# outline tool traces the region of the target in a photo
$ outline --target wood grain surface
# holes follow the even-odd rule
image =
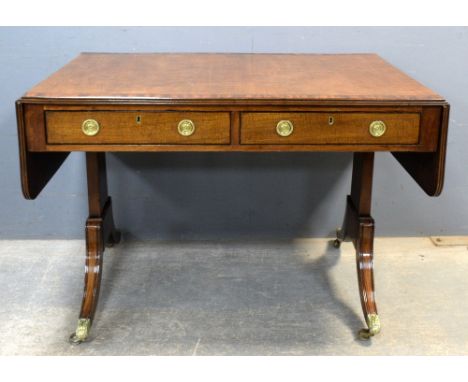
[[[312,100],[410,101],[443,101],[442,97],[422,85],[374,54],[247,54],[171,53],[83,53],[25,94],[24,98],[71,99],[136,99],[205,100],[209,99],[248,100],[260,99],[273,100],[277,99]]]
[[[354,144],[358,145],[373,144],[416,144],[419,140],[420,115],[416,113],[332,113],[310,112],[306,113],[241,113],[241,144]],[[373,137],[369,131],[369,124],[376,120],[381,120],[387,125],[387,131],[380,137]],[[288,136],[280,136],[276,131],[276,125],[281,120],[288,120],[294,125],[293,133]]]
[[[322,55],[300,54],[126,54],[84,53],[28,92],[16,103],[17,111],[21,177],[24,197],[35,198],[60,166],[70,151],[86,150],[89,206],[89,217],[86,224],[86,254],[85,285],[78,329],[72,336],[72,342],[85,341],[96,309],[101,277],[103,251],[106,243],[118,243],[118,235],[113,223],[111,200],[108,196],[105,163],[105,151],[354,151],[352,183],[343,226],[337,242],[349,237],[355,244],[361,305],[368,327],[364,333],[367,339],[380,331],[374,292],[373,257],[374,221],[370,215],[374,158],[374,151],[390,151],[428,195],[438,195],[442,189],[444,175],[449,106],[441,97],[374,54]],[[195,125],[194,135],[184,136],[178,130],[179,121],[189,118]],[[378,138],[370,134],[369,125],[377,120],[386,124],[386,133]],[[89,136],[84,122],[94,118],[95,135]]]
[[[230,144],[230,114],[226,112],[167,112],[91,111],[85,112],[63,111],[47,111],[46,115],[47,143],[52,144],[89,144],[93,145],[100,144]],[[81,128],[83,121],[89,119],[94,119],[100,124],[100,130],[96,136],[88,136],[83,133]],[[184,136],[178,133],[178,123],[185,119],[190,119],[196,127],[194,133],[189,136]]]

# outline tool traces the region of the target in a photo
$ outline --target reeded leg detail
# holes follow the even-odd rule
[[[360,218],[359,226],[358,230],[359,234],[356,240],[356,260],[358,276],[359,289],[361,304],[368,328],[360,331],[359,335],[361,339],[368,339],[380,332],[380,323],[375,298],[373,268],[373,250],[374,228],[374,220],[370,217]]]
[[[374,153],[355,153],[353,163],[353,172],[351,190],[351,194],[347,196],[346,210],[343,223],[341,230],[337,231],[337,238],[334,242],[334,247],[339,247],[342,241],[352,240],[356,250],[356,259],[360,300],[366,323],[368,327],[359,332],[360,339],[368,339],[379,333],[381,328],[375,300],[374,286],[373,263],[374,221],[370,214],[371,202]]]
[[[94,316],[98,300],[102,273],[103,259],[103,223],[101,218],[88,218],[86,226],[86,250],[85,275],[83,296],[81,310],[77,328],[70,338],[70,342],[77,344],[83,342],[87,339]]]
[[[86,254],[84,288],[81,309],[77,327],[75,331],[70,338],[70,342],[74,344],[82,343],[88,339],[89,333],[94,317],[98,301],[101,281],[103,262],[103,255],[105,247],[116,245],[120,240],[120,233],[115,229],[112,211],[112,203],[111,199],[108,195],[106,174],[105,153],[86,153],[88,189],[89,217],[86,223]]]

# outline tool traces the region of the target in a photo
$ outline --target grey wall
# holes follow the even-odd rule
[[[451,113],[445,190],[440,198],[428,198],[389,154],[381,153],[376,156],[373,214],[377,222],[377,234],[383,236],[405,235],[468,234],[468,97],[468,28],[337,28],[309,27],[276,28],[0,28],[0,238],[81,238],[86,217],[86,187],[84,169],[84,154],[74,152],[36,201],[26,201],[21,197],[14,102],[29,88],[66,63],[81,51],[148,52],[154,51],[225,52],[375,52],[445,97],[452,105]],[[110,190],[115,202],[114,210],[117,222],[127,236],[141,239],[158,238],[185,238],[192,239],[327,236],[341,223],[345,198],[350,186],[351,154],[342,153],[239,154],[199,153],[188,154],[165,153],[161,154],[112,154],[108,156]]]

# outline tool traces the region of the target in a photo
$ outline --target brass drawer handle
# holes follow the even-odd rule
[[[279,121],[276,127],[276,131],[278,135],[285,137],[289,136],[293,133],[294,127],[292,122],[288,120],[282,120],[280,121]]]
[[[377,120],[371,123],[369,127],[369,133],[374,137],[380,137],[384,135],[386,131],[387,128],[385,123],[383,121]]]
[[[180,135],[184,136],[188,136],[192,135],[195,131],[195,125],[192,121],[188,119],[183,119],[185,120],[181,120],[178,125],[178,131]]]
[[[85,135],[90,136],[94,136],[98,134],[100,130],[100,126],[98,122],[96,120],[92,119],[88,119],[82,122],[82,131]]]

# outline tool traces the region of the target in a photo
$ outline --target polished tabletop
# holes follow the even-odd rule
[[[207,100],[211,99],[242,100],[312,100],[374,101],[441,102],[443,98],[396,68],[375,54],[285,54],[189,53],[83,53],[26,93],[23,98],[74,99],[102,99]]]

